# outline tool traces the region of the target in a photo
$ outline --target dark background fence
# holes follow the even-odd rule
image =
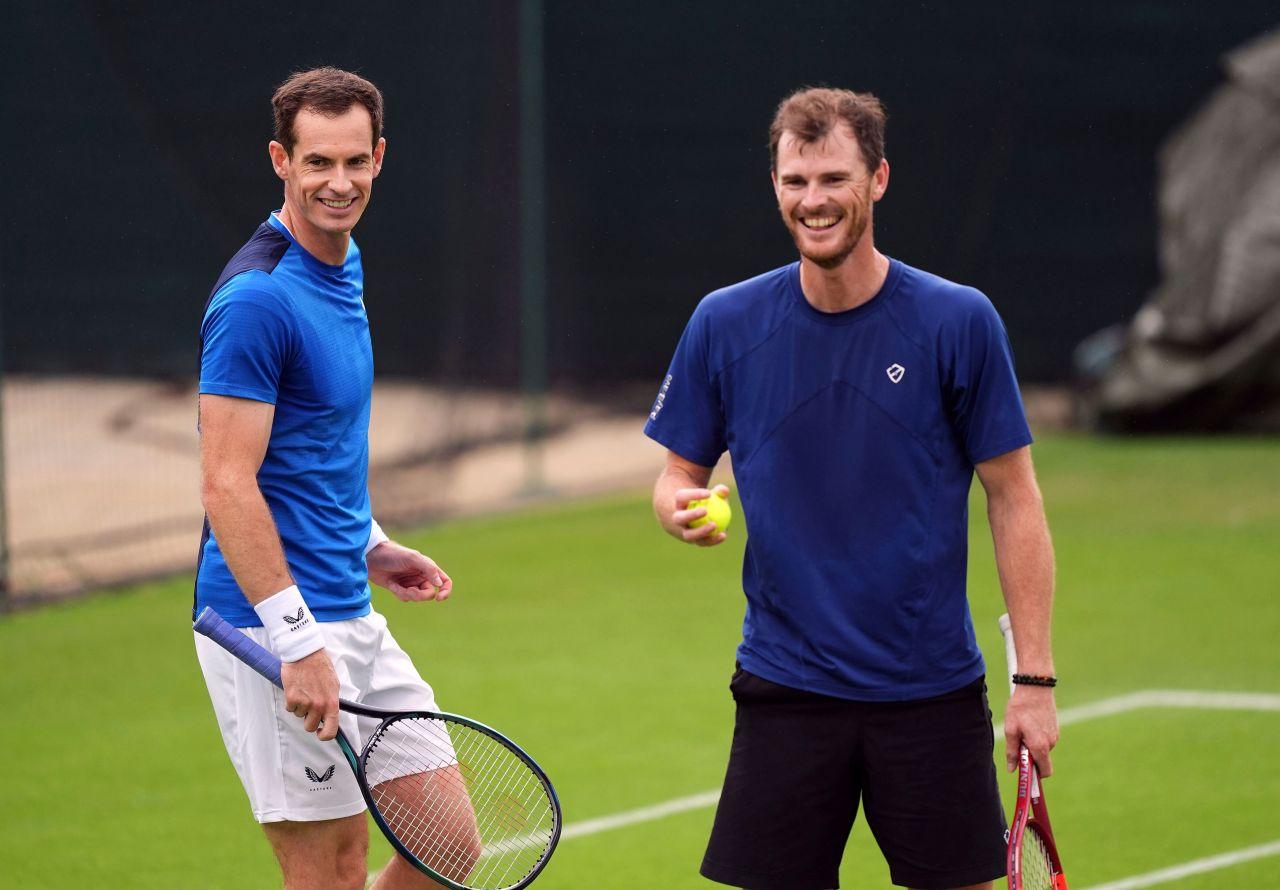
[[[1026,380],[1061,380],[1080,337],[1131,312],[1154,283],[1154,155],[1163,137],[1220,81],[1219,54],[1280,21],[1274,2],[911,3],[545,2],[545,8],[549,358],[552,383],[582,387],[658,378],[694,301],[704,292],[790,260],[793,252],[771,205],[764,134],[775,102],[798,84],[824,83],[877,91],[888,105],[892,187],[877,212],[878,243],[891,255],[987,290],[1006,318]],[[359,69],[381,86],[388,101],[386,168],[358,237],[366,258],[369,306],[380,372],[481,385],[513,385],[518,374],[518,6],[515,2],[252,5],[52,1],[5,7],[6,194],[2,273],[5,365],[9,371],[191,376],[199,311],[223,263],[280,199],[267,159],[270,90],[292,69],[325,63]]]
[[[371,485],[379,515],[415,522],[475,501],[474,480],[509,471],[496,492],[547,489],[541,450],[527,447],[524,471],[494,460],[463,473],[461,456],[570,428],[574,419],[620,409],[630,427],[612,426],[613,440],[576,452],[621,465],[689,313],[703,293],[794,259],[767,180],[766,130],[777,101],[798,85],[828,84],[878,92],[889,108],[890,191],[877,210],[877,244],[892,256],[986,290],[1006,318],[1024,383],[1065,381],[1073,347],[1083,336],[1132,314],[1156,281],[1155,180],[1159,144],[1221,82],[1220,55],[1280,22],[1274,0],[1225,3],[1097,2],[902,3],[570,2],[563,0],[275,4],[46,1],[3,6],[4,213],[0,241],[0,372],[5,376],[0,477],[0,588],[29,598],[86,590],[190,566],[200,521],[195,413],[196,333],[208,291],[226,261],[282,197],[267,159],[271,91],[290,71],[327,63],[364,72],[386,94],[388,153],[372,207],[359,229],[378,374],[375,420]],[[574,456],[557,478],[579,483],[585,470]],[[645,453],[625,472],[650,473]],[[541,397],[545,369],[554,397]]]

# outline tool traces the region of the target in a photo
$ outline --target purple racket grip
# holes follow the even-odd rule
[[[194,630],[206,636],[238,658],[277,686],[282,688],[281,673],[281,662],[277,657],[229,624],[212,608],[206,606],[193,624]]]

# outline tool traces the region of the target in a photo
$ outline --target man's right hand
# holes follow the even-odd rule
[[[281,664],[281,678],[286,700],[287,710],[304,720],[304,727],[307,732],[316,732],[319,739],[325,741],[335,739],[339,726],[338,713],[339,682],[333,664],[323,648],[295,662]]]
[[[707,515],[707,510],[703,507],[689,509],[689,502],[696,500],[702,500],[711,496],[713,492],[723,492],[727,497],[729,490],[726,485],[717,485],[713,489],[699,488],[683,488],[675,491],[673,508],[662,525],[669,534],[686,542],[706,547],[718,545],[727,539],[727,535],[712,522],[708,522],[695,528],[690,528],[689,523]]]

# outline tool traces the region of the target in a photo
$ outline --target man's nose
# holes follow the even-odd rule
[[[826,204],[826,196],[822,188],[819,184],[814,183],[807,186],[801,204],[802,208],[809,209],[815,209]]]
[[[344,165],[336,165],[332,176],[329,182],[330,189],[340,194],[344,194],[350,189],[351,185],[350,177]]]

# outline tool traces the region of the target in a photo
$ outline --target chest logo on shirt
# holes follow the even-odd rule
[[[894,363],[886,369],[886,373],[892,383],[897,384],[902,380],[906,370],[900,364]]]

